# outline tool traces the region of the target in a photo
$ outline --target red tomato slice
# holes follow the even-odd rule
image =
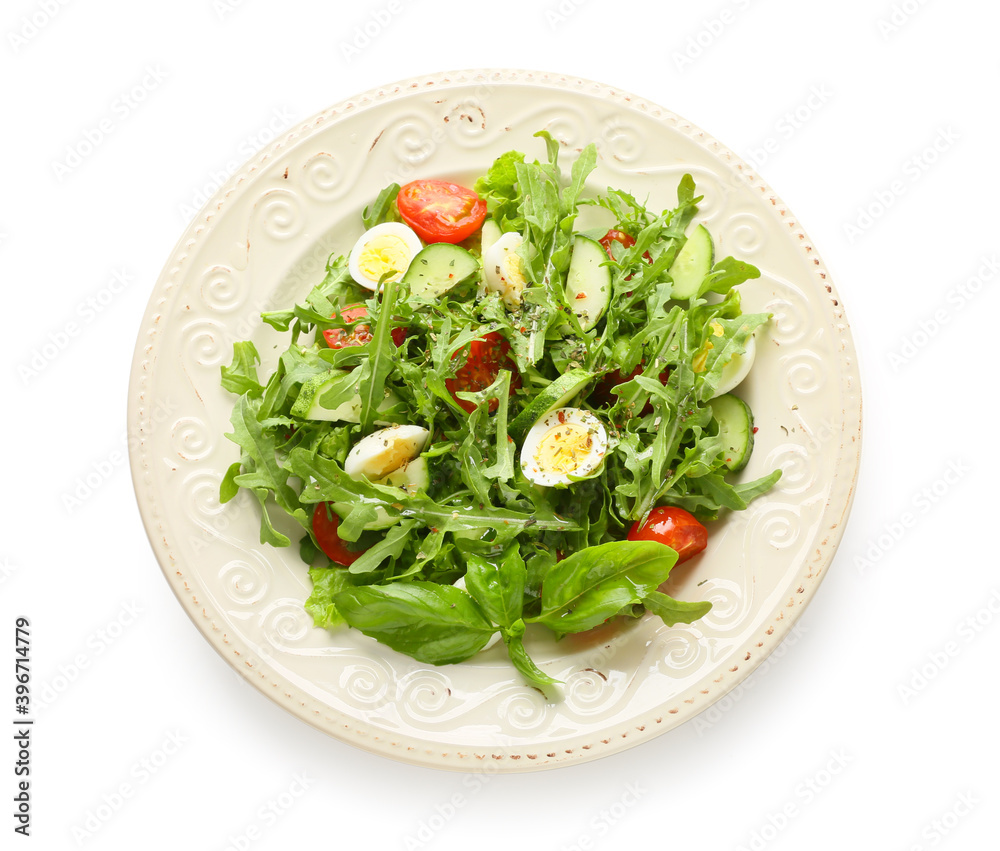
[[[337,328],[324,330],[323,335],[329,348],[338,349],[352,346],[363,345],[371,341],[373,337],[370,327],[367,323],[360,323],[349,329],[341,329]],[[340,314],[341,321],[352,322],[368,317],[366,305],[352,305],[341,309]],[[393,340],[398,347],[404,343],[406,338],[406,328],[393,328],[391,333]],[[337,318],[336,310],[330,318]]]
[[[599,241],[602,246],[612,260],[617,260],[612,251],[612,243],[617,242],[625,248],[629,248],[635,244],[635,239],[627,233],[614,229],[610,229]],[[643,256],[648,263],[652,263],[652,258],[648,251]],[[625,280],[630,280],[632,276],[630,274]]]
[[[317,543],[330,560],[340,565],[349,566],[363,554],[364,550],[352,550],[348,548],[349,543],[342,540],[338,533],[340,519],[338,515],[328,508],[328,504],[324,502],[316,504],[312,520],[312,527]]]
[[[610,229],[599,241],[612,260],[616,259],[612,252],[612,243],[617,242],[627,249],[635,244],[635,239],[630,235],[622,231]]]
[[[487,210],[485,201],[474,191],[450,182],[438,180],[417,180],[404,185],[397,194],[397,207],[403,220],[427,243],[458,243],[470,236],[480,228],[485,218]]]
[[[626,538],[631,541],[651,541],[665,544],[678,552],[679,557],[677,563],[681,563],[703,551],[707,545],[707,529],[685,509],[669,506],[653,508],[644,524],[635,523]]]
[[[487,388],[495,381],[501,369],[509,369],[512,373],[510,387],[511,394],[522,384],[513,359],[509,357],[510,343],[498,332],[489,332],[483,339],[471,341],[467,362],[457,370],[455,376],[446,380],[446,386],[459,406],[469,413],[473,412],[476,406],[472,403],[458,398],[455,394],[459,391],[478,392]],[[499,400],[490,398],[487,409],[492,413],[499,407]]]
[[[618,397],[612,392],[615,387],[628,381],[642,373],[645,368],[645,363],[641,361],[629,375],[625,376],[618,370],[608,373],[599,381],[590,395],[589,400],[594,404],[600,407],[611,407],[618,401]],[[661,383],[665,386],[669,379],[670,371],[669,367],[658,376]],[[651,401],[647,401],[640,415],[652,412],[653,408]]]

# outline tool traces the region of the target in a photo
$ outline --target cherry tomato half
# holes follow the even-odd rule
[[[679,558],[677,563],[681,563],[703,551],[707,545],[707,529],[686,510],[668,505],[652,509],[644,524],[635,523],[627,536],[629,541],[653,541],[669,546],[678,552]]]
[[[599,241],[612,260],[616,259],[612,252],[612,243],[617,242],[626,249],[635,244],[635,240],[632,236],[625,232],[614,229],[610,229]]]
[[[459,406],[469,413],[473,412],[476,406],[471,402],[460,399],[455,395],[458,391],[477,392],[484,390],[494,382],[501,369],[511,370],[510,392],[521,386],[521,380],[513,360],[510,356],[510,343],[498,332],[489,332],[482,339],[471,341],[467,362],[457,370],[455,376],[446,380],[446,386]],[[487,409],[492,413],[499,407],[499,400],[490,398]]]
[[[604,248],[609,257],[613,260],[617,260],[612,251],[612,244],[616,242],[627,249],[634,245],[636,240],[632,236],[625,232],[614,229],[611,229],[598,241]],[[643,256],[647,263],[653,263],[652,258],[647,250]],[[632,275],[628,275],[625,280],[631,280]]]
[[[340,565],[349,566],[363,554],[364,550],[352,550],[348,548],[349,544],[341,539],[338,532],[340,517],[328,507],[328,502],[316,503],[312,520],[312,527],[317,543],[330,560]]]
[[[403,186],[397,196],[397,208],[404,221],[427,243],[458,243],[470,236],[480,228],[485,218],[487,210],[485,201],[474,191],[450,182],[438,180],[417,180]]]
[[[641,374],[645,368],[645,363],[641,361],[628,376],[624,376],[621,371],[615,370],[604,375],[594,388],[589,397],[591,403],[600,407],[611,407],[617,402],[619,397],[612,392],[614,388],[632,379],[637,375]],[[669,367],[659,374],[660,381],[665,387],[669,379],[670,371]],[[652,412],[653,408],[652,402],[648,400],[639,416]]]
[[[341,329],[337,328],[324,330],[323,335],[328,347],[338,349],[353,346],[363,345],[371,341],[373,337],[370,326],[366,323],[360,323],[349,329]],[[341,309],[339,319],[344,322],[353,322],[368,317],[366,305],[352,305]],[[393,328],[391,333],[393,340],[398,347],[404,343],[406,338],[406,328]],[[330,318],[338,318],[336,310]]]

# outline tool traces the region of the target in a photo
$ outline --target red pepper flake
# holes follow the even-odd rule
[[[755,434],[759,431],[758,427],[754,426],[751,431]]]

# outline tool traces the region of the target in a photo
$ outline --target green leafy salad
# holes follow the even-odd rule
[[[738,285],[760,273],[732,256],[716,260],[710,232],[694,222],[700,197],[689,174],[679,181],[676,207],[656,213],[625,191],[585,192],[585,182],[598,161],[594,145],[582,149],[566,176],[558,164],[559,143],[542,131],[547,161],[527,161],[522,152],[505,152],[471,188],[436,179],[388,186],[363,211],[364,234],[350,251],[329,257],[325,276],[300,303],[262,318],[289,339],[273,373],[262,379],[253,342],[236,342],[232,363],[222,369],[222,386],[237,395],[229,437],[241,450],[220,484],[223,503],[245,488],[260,502],[260,541],[281,548],[294,543],[275,520],[283,511],[304,530],[297,545],[314,587],[305,605],[318,627],[358,630],[421,662],[436,665],[461,662],[501,640],[525,681],[543,689],[556,681],[530,660],[522,638],[531,623],[546,627],[557,637],[592,629],[613,618],[659,617],[667,625],[692,622],[709,612],[710,602],[679,602],[661,591],[674,565],[707,547],[706,526],[726,510],[739,510],[772,487],[781,471],[747,482],[736,476],[751,455],[754,429],[749,406],[732,392],[753,364],[754,333],[770,315],[741,313]],[[614,225],[580,231],[576,218],[589,206]]]

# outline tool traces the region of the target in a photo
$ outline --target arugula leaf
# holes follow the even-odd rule
[[[361,400],[360,415],[360,424],[363,432],[368,433],[379,413],[378,408],[383,402],[385,397],[385,383],[393,369],[394,357],[396,347],[391,337],[392,327],[391,321],[400,285],[398,281],[386,280],[383,285],[381,303],[375,312],[369,307],[369,314],[374,320],[373,339],[367,344],[368,358],[362,364],[358,381],[359,395]]]
[[[416,520],[404,520],[390,528],[381,541],[370,547],[357,559],[349,567],[349,573],[354,574],[371,573],[387,558],[398,558],[409,543],[412,531],[417,524]]]
[[[384,222],[397,220],[393,214],[395,202],[400,189],[399,183],[391,183],[381,191],[373,203],[365,207],[362,212],[362,222],[366,230]]]
[[[725,295],[734,287],[748,280],[760,277],[760,271],[754,266],[745,262],[736,260],[732,257],[726,257],[716,263],[711,272],[702,283],[697,294],[699,298],[710,292]]]
[[[248,394],[252,398],[259,398],[263,392],[263,388],[258,379],[256,367],[260,362],[260,357],[252,341],[235,342],[232,363],[221,368],[221,383],[223,388],[238,395]]]
[[[266,504],[268,495],[273,494],[278,505],[308,529],[312,524],[299,504],[297,495],[287,482],[288,472],[278,465],[274,435],[264,431],[256,418],[253,403],[248,395],[244,395],[234,408],[231,418],[234,432],[225,436],[242,447],[244,460],[240,462],[244,472],[230,480],[237,485],[250,489],[260,502],[262,511],[261,543],[270,543],[276,546],[287,546],[291,543],[287,536],[276,531],[271,523]]]
[[[496,630],[469,595],[453,586],[421,581],[404,581],[382,586],[359,586],[346,589],[334,595],[334,603],[349,625],[389,646],[422,662],[439,665],[464,661],[482,649]]]

